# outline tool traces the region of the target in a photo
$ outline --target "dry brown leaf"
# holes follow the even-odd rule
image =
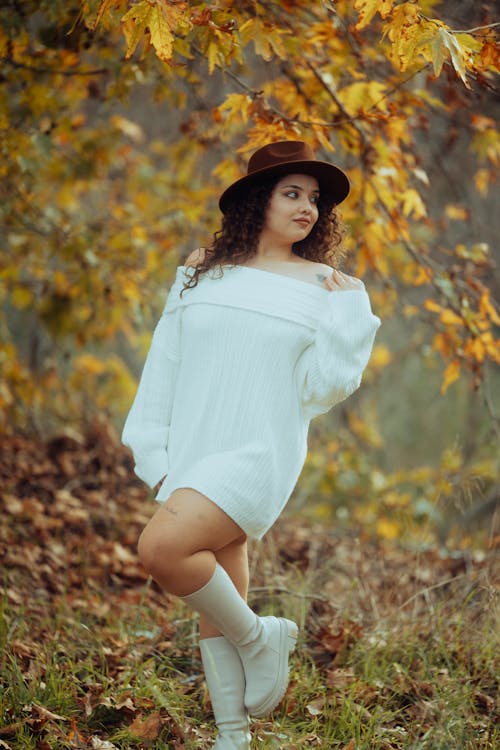
[[[325,697],[320,697],[315,699],[307,704],[306,709],[311,716],[317,716],[321,714],[324,708],[325,704]]]
[[[41,717],[47,719],[56,720],[69,721],[68,718],[55,713],[47,709],[43,706],[41,706],[33,702],[31,705],[32,712],[34,711]]]
[[[326,682],[327,687],[344,690],[357,680],[354,670],[343,668],[335,668],[327,671]]]
[[[144,719],[140,716],[135,719],[129,726],[128,729],[130,733],[141,739],[157,739],[161,730],[162,722],[160,711],[159,711]]]

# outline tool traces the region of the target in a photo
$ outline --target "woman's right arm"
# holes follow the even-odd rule
[[[168,311],[165,309],[155,329],[134,401],[125,423],[122,434],[122,442],[131,448],[135,462],[135,473],[152,488],[169,472],[168,442],[171,414],[173,405],[180,359],[181,306],[177,306]]]

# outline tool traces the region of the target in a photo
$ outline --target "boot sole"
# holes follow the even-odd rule
[[[295,622],[282,618],[277,618],[280,625],[280,661],[278,674],[274,690],[261,704],[255,707],[247,707],[249,714],[254,717],[259,718],[271,712],[282,700],[287,690],[289,681],[289,655],[294,651],[298,634],[298,628]]]

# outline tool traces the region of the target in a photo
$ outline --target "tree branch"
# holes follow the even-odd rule
[[[459,34],[472,34],[476,32],[497,27],[500,26],[500,22],[496,22],[487,25],[475,27],[470,29],[461,30],[451,29],[447,29],[448,33]]]
[[[8,57],[0,57],[0,63],[4,63],[16,69],[21,69],[36,73],[46,73],[55,75],[72,76],[89,76],[105,74],[109,72],[109,69],[105,68],[89,69],[91,70],[85,71],[80,69],[70,70],[63,70],[52,68],[41,68],[28,65],[14,60]]]

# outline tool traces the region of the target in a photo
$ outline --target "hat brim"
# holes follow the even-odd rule
[[[231,203],[248,187],[259,182],[262,178],[277,177],[288,174],[306,174],[315,177],[318,181],[320,192],[320,198],[334,205],[340,204],[348,196],[350,189],[350,184],[346,174],[333,164],[315,160],[306,160],[302,161],[290,161],[257,170],[237,180],[224,191],[219,200],[219,207],[222,213],[226,213]]]

